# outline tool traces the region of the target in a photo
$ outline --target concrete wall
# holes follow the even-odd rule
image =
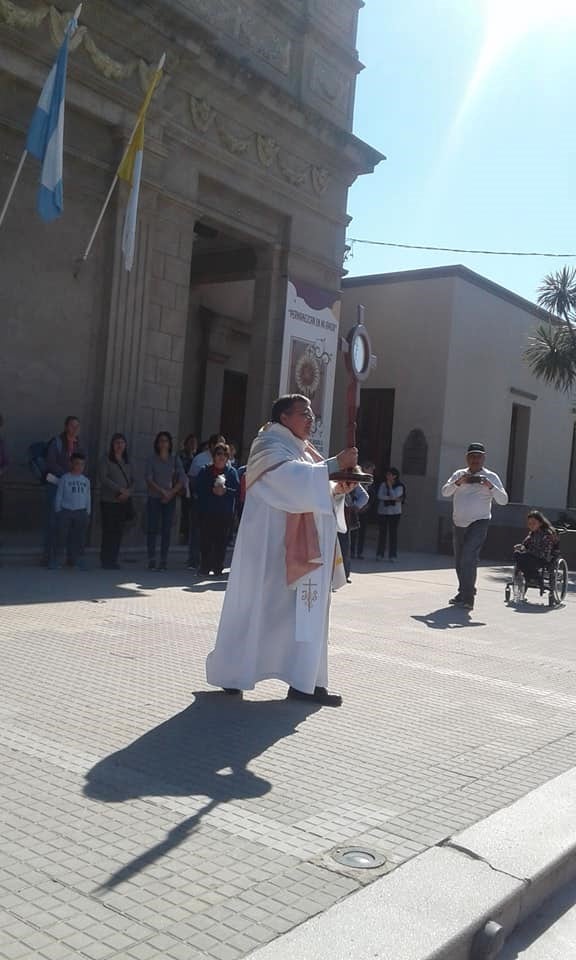
[[[487,444],[488,464],[506,480],[512,404],[519,403],[531,408],[524,504],[563,510],[566,505],[575,404],[566,396],[533,377],[523,357],[531,333],[538,322],[538,318],[521,307],[457,277],[454,281],[454,304],[446,389],[446,402],[438,484],[463,462],[465,446],[469,441],[480,440]],[[498,517],[504,523],[506,510],[499,510]]]
[[[412,429],[422,429],[428,442],[428,459],[426,476],[404,476],[408,497],[400,535],[400,545],[405,549],[436,549],[437,531],[435,501],[444,408],[445,388],[453,292],[453,279],[440,278],[436,280],[420,280],[381,283],[377,285],[345,286],[342,297],[343,303],[341,329],[344,336],[355,320],[357,304],[362,303],[366,310],[366,323],[371,335],[373,351],[378,359],[377,367],[365,385],[370,388],[394,388],[395,400],[391,461],[401,469],[403,444]],[[344,443],[346,418],[345,407],[346,373],[343,360],[339,363],[335,392],[332,438],[333,450],[340,449]]]
[[[83,440],[93,467],[99,441],[101,388],[105,359],[112,268],[111,245],[113,223],[106,223],[78,280],[74,278],[75,258],[81,256],[98,213],[108,178],[99,165],[113,157],[114,143],[106,127],[69,109],[67,119],[67,135],[72,153],[67,157],[65,192],[65,216],[52,224],[44,224],[35,211],[40,168],[36,160],[28,158],[0,235],[0,407],[5,417],[11,464],[8,480],[16,485],[25,501],[24,511],[33,510],[37,496],[27,466],[27,447],[32,441],[47,440],[62,429],[64,417],[70,414],[81,418]],[[39,93],[0,74],[0,114],[15,124],[31,114]],[[2,148],[0,155],[0,197],[5,197],[23,145],[21,134],[5,126],[1,128]],[[81,144],[88,138],[98,145],[98,154],[91,163],[81,156]]]

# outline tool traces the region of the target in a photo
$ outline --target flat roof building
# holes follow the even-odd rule
[[[440,497],[440,488],[453,470],[463,465],[468,442],[483,441],[488,451],[487,464],[500,475],[510,495],[511,507],[494,509],[494,521],[487,547],[497,551],[523,526],[527,506],[541,508],[555,518],[569,506],[576,507],[576,398],[555,390],[534,376],[523,357],[531,334],[547,315],[532,303],[461,265],[344,279],[343,284],[342,319],[344,330],[354,320],[357,305],[363,303],[378,365],[360,394],[359,443],[362,455],[375,461],[379,475],[390,463],[400,470],[408,492],[400,534],[400,545],[412,550],[433,550],[446,547],[450,525],[450,503]],[[335,447],[343,441],[344,405],[344,370],[340,364],[336,387],[333,438]]]

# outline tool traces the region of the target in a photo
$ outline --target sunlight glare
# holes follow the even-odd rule
[[[494,67],[526,34],[534,32],[547,23],[557,23],[564,26],[568,20],[576,21],[576,0],[484,0],[483,5],[484,28],[482,45],[453,126],[452,133],[459,126]]]

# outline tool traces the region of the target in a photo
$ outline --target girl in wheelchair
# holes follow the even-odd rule
[[[514,545],[514,557],[516,569],[523,573],[527,581],[537,580],[541,569],[550,564],[559,551],[559,536],[547,517],[537,510],[531,510],[527,516],[527,526],[529,532],[521,544]]]

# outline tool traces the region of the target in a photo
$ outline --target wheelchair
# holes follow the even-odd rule
[[[552,557],[549,563],[542,563],[535,578],[527,578],[523,571],[516,567],[511,581],[507,582],[505,588],[505,602],[516,604],[524,602],[528,589],[538,589],[541,597],[548,594],[548,606],[552,608],[562,604],[566,596],[568,585],[568,568],[565,560],[557,550]],[[565,531],[557,528],[557,533],[561,536]]]

